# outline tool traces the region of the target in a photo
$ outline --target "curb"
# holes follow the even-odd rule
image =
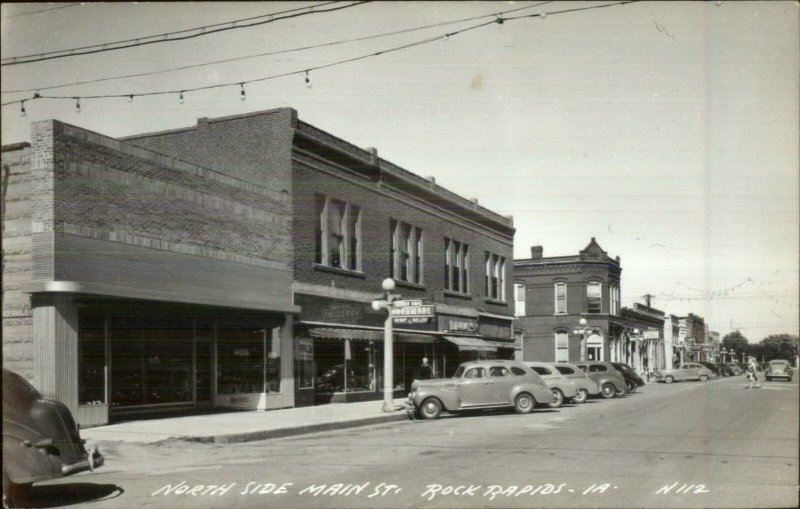
[[[209,443],[224,444],[239,443],[313,433],[338,429],[344,429],[404,420],[409,419],[405,413],[398,412],[393,414],[352,420],[304,425],[286,428],[209,436],[190,436],[176,437],[177,440],[196,443]]]

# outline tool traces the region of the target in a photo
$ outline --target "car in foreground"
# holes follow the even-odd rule
[[[587,400],[589,396],[596,396],[600,394],[600,389],[596,381],[591,378],[580,368],[576,365],[564,362],[556,362],[551,364],[563,375],[572,381],[576,386],[578,393],[572,400],[575,403],[583,403]]]
[[[104,464],[104,456],[95,448],[87,451],[69,409],[60,402],[44,398],[35,388],[20,375],[4,368],[2,381],[3,387],[3,494],[4,507],[21,506],[26,491],[33,483],[63,477],[99,467]]]
[[[662,381],[666,383],[671,383],[679,381],[707,381],[711,376],[712,372],[708,368],[696,362],[685,363],[674,369],[662,370],[656,373],[656,377],[657,381]]]
[[[719,366],[720,373],[722,377],[726,377],[733,376],[734,374],[731,368],[726,364],[717,364],[718,368]]]
[[[555,399],[547,405],[551,408],[560,408],[565,400],[572,400],[579,394],[576,385],[566,377],[561,374],[552,364],[542,362],[526,361],[523,363],[528,366],[540,376],[551,390]]]
[[[593,380],[597,383],[600,390],[600,394],[603,398],[608,399],[625,394],[626,386],[623,375],[607,362],[590,361],[576,363],[575,365],[584,371]]]
[[[469,410],[511,407],[519,414],[531,413],[536,404],[551,404],[554,400],[553,394],[539,375],[521,362],[508,360],[480,360],[462,363],[451,378],[423,380],[414,380],[406,404],[406,410],[409,418],[435,419],[439,417],[442,411],[453,412]]]
[[[766,380],[770,381],[776,378],[785,379],[791,383],[793,376],[793,370],[789,361],[780,359],[769,361],[769,365],[765,373]]]
[[[645,385],[645,381],[628,365],[623,363],[611,362],[610,364],[622,374],[626,385],[626,392],[630,394],[634,393],[641,387]]]

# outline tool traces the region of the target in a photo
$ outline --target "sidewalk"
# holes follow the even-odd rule
[[[121,442],[145,444],[152,444],[169,440],[181,440],[208,443],[228,443],[243,442],[375,424],[407,419],[403,406],[405,399],[394,399],[396,412],[386,414],[382,410],[382,401],[331,404],[309,407],[264,411],[234,411],[227,413],[136,420],[80,430],[81,437],[90,442]]]

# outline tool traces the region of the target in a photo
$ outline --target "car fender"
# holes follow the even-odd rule
[[[414,398],[414,405],[418,408],[427,397],[434,397],[441,401],[444,409],[450,411],[458,409],[460,406],[461,402],[455,391],[449,390],[445,388],[435,387],[421,387],[416,390]]]
[[[5,421],[3,425],[3,467],[12,482],[19,484],[23,484],[52,479],[61,476],[60,467],[55,457],[49,455],[46,447],[37,447],[33,444],[41,443],[45,439],[34,430],[18,423]]]
[[[518,394],[525,392],[531,394],[537,403],[550,403],[553,399],[553,395],[549,388],[545,387],[539,387],[538,385],[530,383],[526,383],[524,384],[519,384],[512,386],[509,396],[509,402],[513,405],[514,402]],[[547,393],[547,397],[543,396]]]

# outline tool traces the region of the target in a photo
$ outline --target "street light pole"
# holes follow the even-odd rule
[[[580,358],[581,362],[585,362],[587,357],[586,330],[587,320],[584,318],[582,318],[578,321],[581,327],[581,334],[582,338],[581,345],[581,351]]]
[[[392,309],[396,307],[402,307],[396,302],[401,296],[390,293],[395,289],[395,284],[394,280],[390,278],[385,278],[382,283],[382,289],[384,290],[383,299],[376,300],[372,302],[372,308],[377,311],[385,308],[387,312],[384,329],[384,397],[382,409],[383,412],[390,413],[394,411],[393,395],[394,391],[393,368],[393,322]]]

